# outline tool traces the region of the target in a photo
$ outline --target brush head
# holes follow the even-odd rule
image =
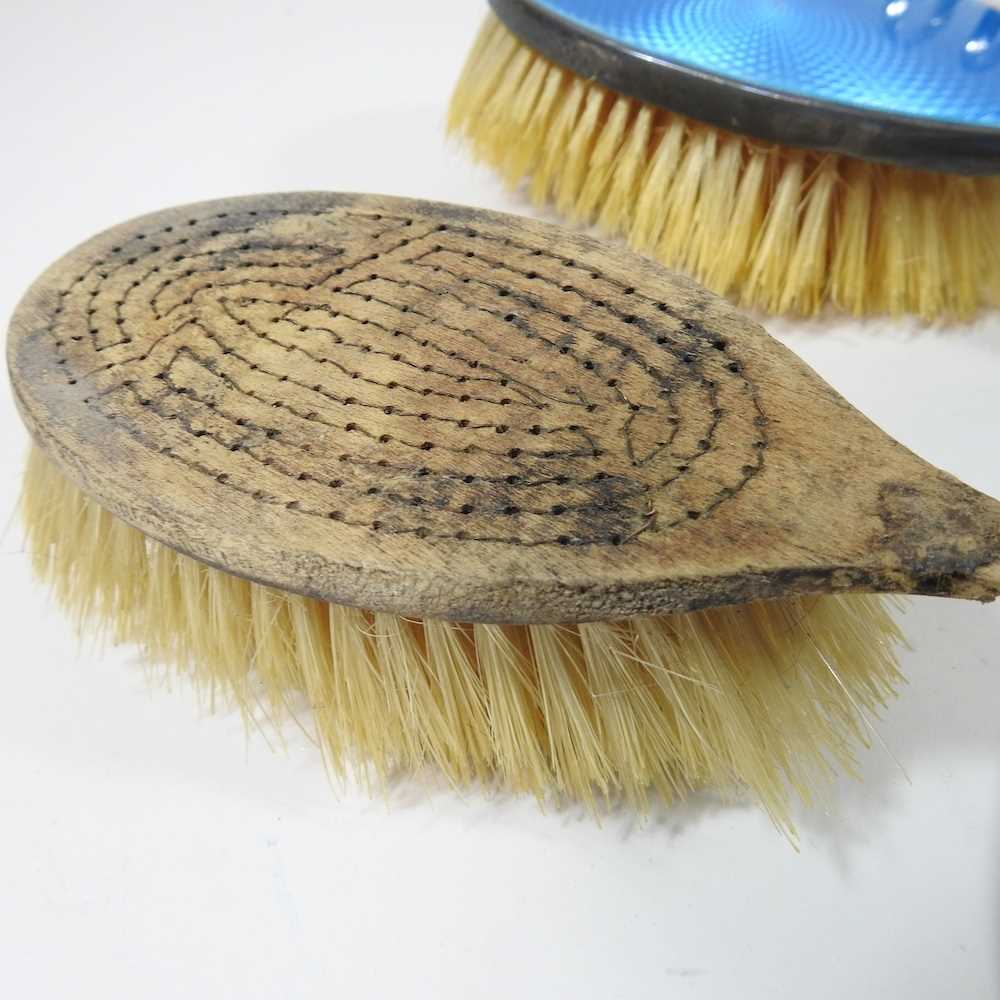
[[[46,271],[13,316],[8,354],[15,396],[34,439],[82,491],[129,525],[202,562],[280,589],[378,611],[479,622],[575,622],[681,610],[834,590],[901,590],[984,598],[997,593],[1000,527],[994,502],[931,468],[884,435],[782,346],[720,298],[628,251],[527,220],[447,205],[361,195],[286,193],[185,206],[127,222],[83,244]]]
[[[737,4],[706,0],[490,0],[499,18],[524,42],[581,77],[637,99],[726,130],[793,147],[832,152],[913,168],[971,174],[1000,174],[1000,10],[982,0],[895,0],[883,4],[862,0],[758,0]]]

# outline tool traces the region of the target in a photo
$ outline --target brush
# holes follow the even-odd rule
[[[175,208],[122,224],[84,243],[44,272],[15,310],[7,355],[15,399],[33,440],[22,504],[33,566],[84,628],[143,646],[152,661],[174,664],[203,687],[278,716],[306,698],[332,770],[357,770],[371,780],[433,764],[458,787],[475,781],[601,809],[623,800],[639,808],[702,786],[749,790],[785,830],[793,794],[809,801],[838,767],[850,771],[873,718],[901,680],[893,651],[902,638],[877,592],[992,600],[1000,589],[1000,504],[924,462],[880,431],[786,349],[720,297],[626,249],[530,220],[454,206],[365,195],[310,193],[246,197]]]
[[[758,0],[736,6],[704,0],[495,0],[453,95],[449,131],[466,138],[475,156],[498,169],[511,186],[530,178],[530,197],[539,206],[552,204],[568,218],[626,237],[631,246],[696,277],[711,289],[767,311],[814,314],[828,304],[853,314],[914,312],[927,319],[950,315],[964,318],[1000,300],[1000,72],[1000,12],[976,0],[906,0],[885,4],[856,0],[800,0],[779,4]]]

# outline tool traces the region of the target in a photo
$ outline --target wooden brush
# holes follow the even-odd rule
[[[534,203],[554,206],[568,218],[625,236],[633,247],[695,276],[712,289],[764,310],[812,314],[828,303],[853,313],[914,312],[928,319],[951,313],[963,318],[1000,300],[1000,117],[1000,13],[972,0],[946,4],[845,4],[839,0],[801,0],[735,8],[703,0],[491,0],[492,7],[453,96],[448,129],[466,138],[475,156],[498,169],[512,186],[527,178]]]
[[[535,222],[461,207],[363,195],[315,193],[246,197],[177,208],[140,218],[95,237],[54,264],[25,295],[12,321],[7,354],[15,397],[33,440],[23,510],[33,564],[81,624],[144,648],[248,709],[263,701],[274,714],[304,694],[328,762],[379,776],[432,763],[457,784],[477,781],[602,806],[621,797],[641,808],[651,793],[669,799],[701,785],[747,786],[786,829],[790,789],[807,801],[835,764],[851,770],[855,747],[900,679],[893,655],[899,632],[874,592],[994,599],[1000,589],[1000,505],[894,443],[780,344],[723,300],[629,251]]]

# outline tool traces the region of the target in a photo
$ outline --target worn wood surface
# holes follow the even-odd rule
[[[700,287],[623,249],[535,222],[447,205],[369,196],[310,193],[239,198],[173,209],[128,222],[85,243],[50,268],[25,296],[12,321],[7,353],[14,391],[33,437],[87,493],[132,525],[199,560],[284,589],[379,610],[476,621],[579,621],[694,608],[774,596],[849,589],[931,593],[990,600],[1000,588],[1000,504],[926,464],[881,432],[761,328]]]

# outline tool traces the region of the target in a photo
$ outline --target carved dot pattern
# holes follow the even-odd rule
[[[623,545],[640,536],[709,516],[762,470],[767,446],[767,422],[743,359],[714,331],[612,275],[473,215],[383,214],[313,197],[311,207],[220,212],[133,233],[96,259],[55,296],[48,326],[66,384],[124,433],[219,485],[303,517],[324,518],[371,532],[523,545]]]

